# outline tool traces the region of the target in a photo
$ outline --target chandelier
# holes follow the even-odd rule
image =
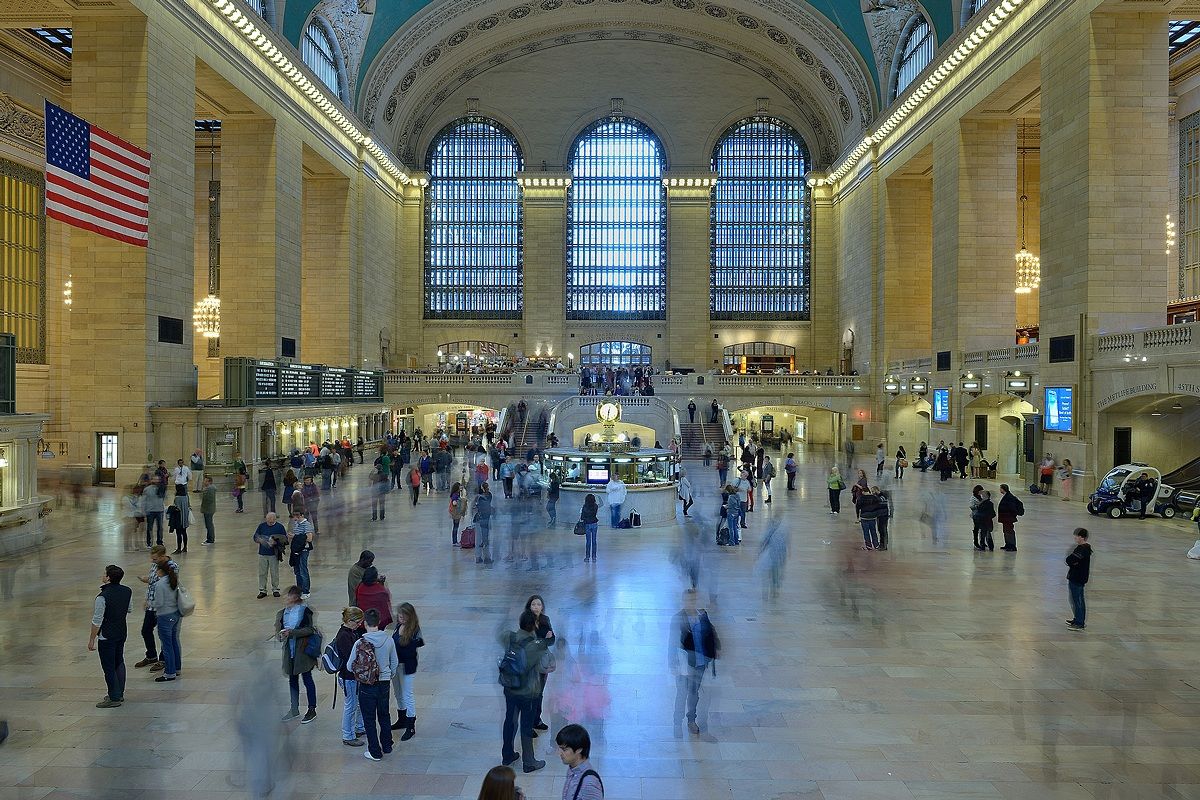
[[[1025,163],[1027,148],[1025,144],[1025,127],[1022,121],[1020,138],[1018,143],[1020,152],[1020,181],[1021,185],[1020,208],[1020,224],[1021,246],[1015,257],[1016,269],[1015,294],[1028,294],[1040,287],[1041,274],[1039,257],[1027,249],[1025,236],[1026,206],[1029,198],[1026,193],[1026,174]]]
[[[220,335],[220,299],[215,294],[210,294],[196,303],[193,314],[194,327],[198,335],[208,339],[217,339]]]

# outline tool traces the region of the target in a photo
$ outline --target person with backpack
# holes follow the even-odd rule
[[[484,481],[480,486],[480,490],[475,499],[473,518],[478,534],[477,540],[478,550],[476,564],[493,564],[490,548],[490,529],[494,510],[493,499],[488,482]]]
[[[320,635],[315,626],[316,613],[304,603],[300,587],[292,585],[285,592],[285,605],[277,613],[275,623],[276,637],[281,642],[283,674],[288,677],[291,704],[289,712],[283,716],[282,721],[287,722],[299,716],[299,684],[303,678],[308,705],[307,711],[301,720],[302,725],[316,720],[316,689],[312,674],[321,651],[318,645],[315,655],[310,652],[310,639],[315,636],[319,645]]]
[[[379,612],[375,609],[364,610],[366,632],[354,643],[349,655],[349,669],[357,684],[358,699],[368,745],[363,757],[373,761],[381,761],[383,755],[392,753],[393,741],[390,726],[389,694],[391,690],[390,683],[399,668],[399,663],[394,642],[384,628]]]
[[[361,710],[358,704],[357,691],[358,687],[350,668],[350,654],[354,645],[365,631],[363,623],[364,615],[362,610],[352,605],[343,609],[342,622],[333,642],[327,645],[321,664],[325,670],[334,669],[338,686],[343,693],[344,699],[341,729],[343,745],[360,748],[363,744],[360,738],[365,732]]]
[[[468,509],[466,494],[460,482],[455,482],[450,490],[450,497],[448,507],[448,514],[452,523],[452,545],[457,547],[459,543],[458,538],[459,530],[462,519],[466,516]]]
[[[506,650],[499,663],[500,680],[506,703],[506,709],[502,732],[502,763],[509,766],[521,758],[524,772],[531,773],[544,767],[546,762],[535,759],[534,736],[534,719],[536,699],[541,686],[538,668],[543,654],[547,651],[548,643],[535,636],[537,614],[527,610],[519,618],[519,631],[507,633],[504,643]],[[514,738],[519,728],[522,747],[519,755],[514,747]]]
[[[706,611],[697,607],[695,589],[689,589],[684,592],[684,607],[676,616],[674,629],[676,633],[679,651],[686,657],[681,674],[680,692],[676,701],[676,716],[677,720],[686,705],[686,717],[689,731],[693,734],[699,734],[702,728],[698,719],[699,695],[704,675],[711,666],[714,677],[716,673],[715,661],[719,655],[720,645],[718,637]]]
[[[1001,497],[997,509],[997,517],[1002,526],[1004,541],[1003,550],[1016,553],[1017,549],[1014,525],[1018,517],[1023,515],[1025,510],[1020,500],[1015,497],[1007,484],[1000,484]]]
[[[784,466],[785,473],[787,477],[787,491],[795,491],[795,481],[798,470],[798,466],[795,457],[794,453],[790,452],[787,455]]]
[[[602,780],[590,763],[590,735],[582,725],[570,724],[560,729],[555,738],[560,759],[568,768],[564,783],[562,796],[563,800],[604,800],[604,790]]]
[[[703,466],[708,467],[712,466],[713,451],[712,444],[705,442],[703,450]]]
[[[415,706],[414,679],[418,664],[417,649],[424,646],[417,612],[412,604],[405,602],[397,606],[395,627],[392,637],[399,663],[403,669],[397,673],[393,686],[398,710],[397,721],[391,725],[391,730],[405,729],[405,733],[401,736],[401,741],[407,741],[415,735],[416,710]]]

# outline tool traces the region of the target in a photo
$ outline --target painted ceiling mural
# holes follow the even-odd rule
[[[492,66],[549,47],[598,38],[638,38],[699,49],[744,65],[779,86],[803,113],[808,128],[821,142],[814,156],[827,163],[842,146],[869,126],[887,93],[887,82],[902,30],[913,14],[921,10],[932,22],[940,44],[953,34],[959,0],[736,0],[736,5],[725,0],[516,0],[512,6],[492,0],[285,0],[281,30],[295,45],[314,12],[328,21],[340,42],[356,110],[373,129],[390,134],[405,160],[432,110],[452,89]],[[579,16],[592,10],[596,9],[590,24]]]

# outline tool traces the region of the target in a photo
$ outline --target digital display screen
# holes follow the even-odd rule
[[[933,398],[932,405],[933,411],[932,420],[936,423],[950,423],[950,390],[947,388],[933,389]]]
[[[607,467],[595,467],[589,466],[587,470],[587,483],[607,483],[609,480],[609,471]]]
[[[241,358],[226,358],[224,374],[224,399],[227,406],[280,404],[297,405],[347,400],[383,402],[384,373],[376,371],[360,371],[350,368],[275,362]]]
[[[1044,388],[1044,430],[1056,432],[1073,432],[1073,387],[1057,387],[1049,386]]]

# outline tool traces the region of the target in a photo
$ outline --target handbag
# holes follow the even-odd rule
[[[539,660],[537,667],[539,673],[545,675],[549,674],[555,671],[557,667],[556,656],[552,650],[546,649]]]
[[[586,534],[586,524],[581,520],[576,523],[574,527],[573,534],[582,536]]]
[[[195,599],[188,589],[181,585],[177,589],[177,604],[179,612],[182,617],[190,616],[195,611],[196,605]]]
[[[909,462],[905,459],[900,459],[899,463],[900,469],[909,468]]]
[[[314,629],[314,633],[307,637],[305,645],[303,649],[303,653],[314,660],[318,660],[322,654],[322,643],[323,637],[320,631]]]

